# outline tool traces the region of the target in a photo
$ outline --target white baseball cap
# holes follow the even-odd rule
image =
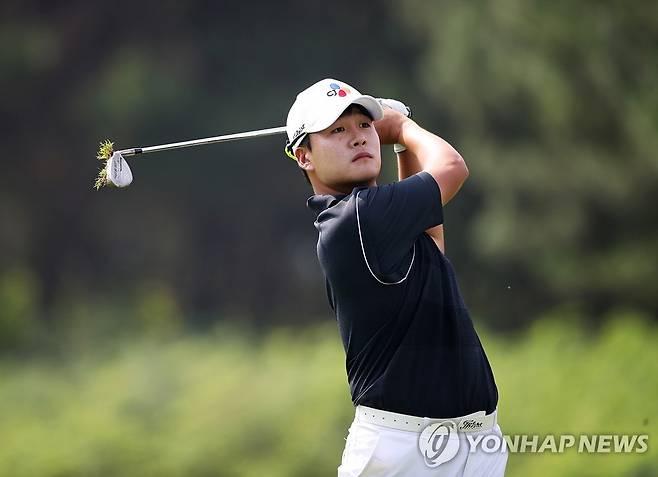
[[[293,151],[301,142],[307,134],[321,131],[329,127],[352,104],[362,105],[370,114],[374,120],[380,120],[383,116],[382,106],[373,96],[363,95],[356,89],[344,82],[328,78],[314,84],[298,94],[294,103],[290,108],[287,118],[286,129],[288,140],[285,150],[288,156],[295,159]]]

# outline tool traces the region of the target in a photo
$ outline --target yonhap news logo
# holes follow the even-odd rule
[[[437,467],[441,464],[450,460],[457,454],[460,445],[459,436],[455,424],[451,421],[445,421],[427,426],[422,432],[419,438],[419,447],[424,459],[425,464],[429,467]]]
[[[496,434],[480,435],[474,435],[464,434],[469,445],[469,452],[475,452],[479,449],[485,453],[505,452],[516,453],[563,453],[571,449],[582,454],[625,454],[634,453],[639,454],[646,453],[648,449],[648,435],[644,434],[640,435],[587,434],[579,435],[566,434],[562,435],[549,434],[544,436],[536,435],[507,435],[501,436]]]
[[[541,435],[537,434],[501,435],[491,430],[491,433],[477,432],[483,423],[465,420],[458,427],[451,421],[445,421],[427,426],[421,433],[418,440],[418,446],[425,463],[429,467],[436,467],[453,459],[461,447],[466,446],[469,453],[481,452],[486,454],[503,453],[529,453],[534,454],[576,452],[580,454],[643,454],[648,451],[649,439],[648,434],[584,434],[580,435],[568,434],[555,434]]]

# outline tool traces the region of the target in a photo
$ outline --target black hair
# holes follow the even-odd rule
[[[374,119],[370,112],[363,106],[359,104],[353,103],[345,109],[345,111],[339,116],[342,117],[351,114],[352,114],[356,111],[370,118],[370,120],[374,120]]]
[[[311,151],[312,149],[311,150],[310,134],[306,134],[302,140],[299,145],[299,147],[304,147]],[[300,169],[308,184],[312,186],[311,182],[305,169]]]

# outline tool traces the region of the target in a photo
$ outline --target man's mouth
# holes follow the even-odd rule
[[[367,158],[371,158],[373,157],[372,154],[366,152],[363,152],[359,153],[353,157],[352,162],[355,162],[359,160],[360,159]]]

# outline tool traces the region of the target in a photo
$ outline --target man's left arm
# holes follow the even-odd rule
[[[399,180],[402,180],[415,174],[422,171],[422,168],[416,156],[413,151],[408,149],[397,154],[398,176]],[[431,237],[443,254],[445,254],[444,228],[443,224],[424,230]]]
[[[375,126],[383,144],[387,144],[392,141],[396,142],[400,136],[400,123],[406,119],[400,112],[390,108],[384,108],[384,118],[376,122]],[[423,167],[415,152],[416,148],[409,148],[397,154],[398,172],[398,179],[402,180],[407,178],[422,171]],[[441,252],[445,254],[445,242],[443,225],[438,225],[424,231],[432,238]],[[437,149],[443,150],[451,152],[457,152],[448,143],[436,135],[429,133],[429,135],[423,138],[425,142],[429,136],[432,143],[436,143]],[[447,201],[451,197],[443,197],[447,191],[441,191],[442,198]]]

